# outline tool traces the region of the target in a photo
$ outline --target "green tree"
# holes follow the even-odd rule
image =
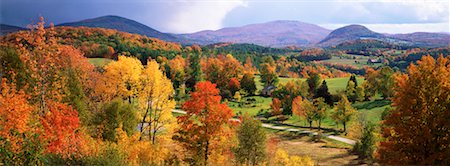
[[[254,95],[255,91],[257,90],[256,85],[255,83],[253,74],[247,73],[246,72],[240,82],[241,86],[242,89],[247,93],[251,95]]]
[[[355,115],[356,111],[351,105],[351,103],[350,103],[345,95],[343,95],[340,100],[334,108],[334,111],[332,115],[332,119],[334,119],[337,124],[340,123],[343,125],[344,132],[348,131],[347,130],[346,125],[347,127],[347,124],[352,118]]]
[[[325,102],[324,98],[321,97],[314,100],[314,105],[316,109],[315,118],[314,118],[318,123],[319,130],[321,127],[322,120],[324,120],[327,116],[327,112],[326,112],[329,107]]]
[[[316,73],[312,73],[314,74],[311,74],[309,78],[306,81],[309,87],[309,91],[310,97],[316,96],[317,90],[320,84],[321,80],[320,75]]]
[[[328,89],[327,82],[324,80],[323,80],[321,85],[320,86],[317,90],[317,93],[315,97],[313,98],[323,98],[328,105],[332,105],[333,103],[332,96],[329,91]]]
[[[268,56],[262,59],[262,64],[261,62],[260,67],[261,81],[264,85],[265,86],[276,85],[278,82],[278,76],[276,72],[276,65],[272,57]]]
[[[114,101],[104,106],[101,112],[97,115],[94,123],[99,127],[103,128],[101,135],[103,139],[111,141],[115,141],[116,137],[116,129],[122,126],[123,130],[127,132],[128,136],[134,133],[138,124],[137,114],[133,110],[132,105],[131,105],[120,100],[114,100]]]
[[[356,101],[357,95],[356,97],[356,92],[355,83],[351,80],[349,80],[346,88],[345,93],[348,98],[348,100],[352,102]]]
[[[266,155],[266,143],[267,137],[265,132],[261,124],[261,122],[246,114],[242,118],[241,124],[237,130],[237,135],[239,143],[237,147],[234,152],[239,163],[249,165],[257,165],[265,161]]]
[[[353,149],[359,157],[360,158],[366,159],[371,159],[373,158],[373,154],[375,150],[375,134],[374,136],[375,125],[369,121],[368,123],[364,125],[363,134],[359,141],[356,143]]]

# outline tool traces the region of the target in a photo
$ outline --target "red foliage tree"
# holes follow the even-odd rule
[[[177,138],[186,148],[188,150],[192,152],[192,162],[199,163],[208,163],[208,157],[212,150],[210,145],[215,144],[215,142],[222,134],[226,125],[230,123],[229,119],[233,116],[232,110],[224,103],[220,103],[221,98],[215,84],[207,81],[205,82],[199,82],[195,87],[196,91],[191,93],[191,99],[183,104],[183,108],[186,112],[186,115],[177,117],[180,127],[179,134]]]

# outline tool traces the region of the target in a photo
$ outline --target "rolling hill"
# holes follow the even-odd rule
[[[364,38],[384,38],[386,37],[382,34],[374,32],[367,28],[361,25],[350,25],[337,29],[333,31],[325,38],[318,43],[318,45],[323,46],[334,46],[347,41],[358,40]]]
[[[3,35],[8,33],[15,32],[22,30],[26,30],[26,28],[19,27],[17,26],[2,24],[0,24],[0,35]]]
[[[270,22],[257,24],[252,24],[239,27],[235,27],[225,28],[214,31],[209,30],[188,34],[181,35],[188,39],[195,40],[202,40],[202,44],[208,44],[221,42],[244,43],[248,43],[266,46],[275,47],[298,46],[309,46],[318,42],[329,34],[330,30],[324,28],[316,25],[297,21],[274,21]]]
[[[158,38],[159,39],[174,42],[180,41],[176,36],[169,34],[160,32],[143,24],[136,21],[121,17],[117,16],[107,15],[109,16],[104,16],[75,22],[65,23],[56,26],[62,26],[81,27],[79,26],[92,27],[101,28],[114,29],[120,31],[137,34],[144,35],[148,37]]]

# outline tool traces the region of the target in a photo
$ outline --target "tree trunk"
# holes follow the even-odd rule
[[[321,127],[321,120],[319,118],[318,124],[318,128],[320,131]]]
[[[344,133],[345,132],[346,134],[346,122],[343,122]]]
[[[205,154],[204,155],[205,161],[204,165],[206,166],[207,165],[208,157],[209,143],[209,139],[207,142],[206,140]]]
[[[312,121],[309,121],[309,127],[311,130],[312,126]]]

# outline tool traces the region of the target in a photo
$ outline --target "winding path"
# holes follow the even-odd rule
[[[262,123],[262,127],[275,130],[280,130],[284,131],[297,132],[306,134],[310,134],[317,135],[317,132],[295,128],[294,127],[280,124],[281,125],[277,125],[266,123]],[[324,137],[341,142],[352,145],[355,145],[356,141],[338,136],[324,134]],[[182,114],[186,114],[186,112],[182,110],[175,110],[175,109],[171,112]],[[239,121],[241,120],[237,119],[234,118],[230,120]]]

